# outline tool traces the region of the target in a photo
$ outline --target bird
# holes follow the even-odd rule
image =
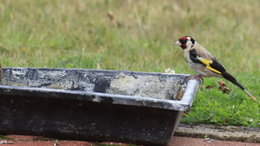
[[[252,100],[256,101],[256,99],[249,91],[245,89],[245,87],[240,84],[231,74],[227,72],[223,65],[208,51],[190,36],[183,36],[178,39],[175,43],[175,45],[180,46],[182,49],[184,58],[188,64],[191,69],[198,73],[197,78],[198,76],[201,80],[205,77],[221,77],[231,82],[245,92],[246,95]]]

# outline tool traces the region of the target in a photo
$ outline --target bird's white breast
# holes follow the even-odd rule
[[[185,59],[188,63],[192,63],[192,62],[189,55],[189,51],[190,50],[187,49],[183,50],[183,55]]]

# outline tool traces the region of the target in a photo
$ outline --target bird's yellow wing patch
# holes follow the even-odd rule
[[[207,59],[201,58],[203,57],[198,57],[197,59],[204,64],[209,66],[210,64],[211,62],[212,64],[212,61]]]
[[[222,73],[213,68],[209,66],[206,66],[206,68],[218,74],[220,74]]]
[[[208,69],[218,74],[221,74],[221,72],[211,67],[210,64],[213,62],[211,60],[205,59],[201,57],[196,58],[205,65],[207,69]]]

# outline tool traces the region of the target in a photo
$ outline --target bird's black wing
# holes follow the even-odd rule
[[[189,51],[189,56],[192,62],[201,64],[205,66],[205,64],[204,64],[197,59],[198,55],[195,49],[193,49]]]
[[[211,60],[209,60],[198,55],[195,49],[193,49],[189,51],[189,56],[192,62],[193,61],[194,63],[198,63],[201,64],[211,71],[216,73],[219,74],[223,74],[221,73],[226,72],[225,68],[214,58],[211,58]]]
[[[212,63],[210,63],[210,66],[215,69],[221,72],[222,74],[222,72],[226,72],[225,68],[214,58],[212,58]]]

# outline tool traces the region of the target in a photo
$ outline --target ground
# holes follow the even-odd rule
[[[27,0],[3,0],[0,4],[0,50],[1,66],[6,67],[40,67],[73,68],[127,70],[149,72],[163,72],[167,68],[171,68],[177,73],[186,73],[195,74],[188,67],[182,56],[182,50],[172,44],[181,36],[188,35],[192,36],[212,53],[226,68],[242,84],[259,99],[260,95],[260,59],[259,55],[260,29],[260,0],[231,0],[221,1],[199,0],[195,2],[188,0],[178,0],[174,1],[166,0],[161,1],[153,0],[106,0],[102,1],[96,0],[91,1],[79,0],[72,1],[68,0],[37,1]],[[182,123],[212,123],[220,125],[242,125],[254,127],[260,127],[260,104],[250,101],[243,92],[227,81],[230,94],[224,94],[218,90],[218,81],[223,79],[213,78],[205,80],[189,113],[186,113],[182,119]]]
[[[62,146],[121,146],[133,146],[135,145],[119,143],[111,142],[96,143],[83,141],[75,141],[63,140],[45,139],[40,137],[28,136],[14,135],[10,135],[6,137],[18,139],[20,140],[1,140],[0,138],[0,143],[4,141],[9,142],[9,144],[0,144],[4,146],[9,146],[11,143],[11,146]],[[220,146],[259,146],[259,144],[253,143],[244,142],[224,141],[217,140],[211,139],[194,138],[182,137],[174,136],[171,140],[169,144],[169,146]]]

